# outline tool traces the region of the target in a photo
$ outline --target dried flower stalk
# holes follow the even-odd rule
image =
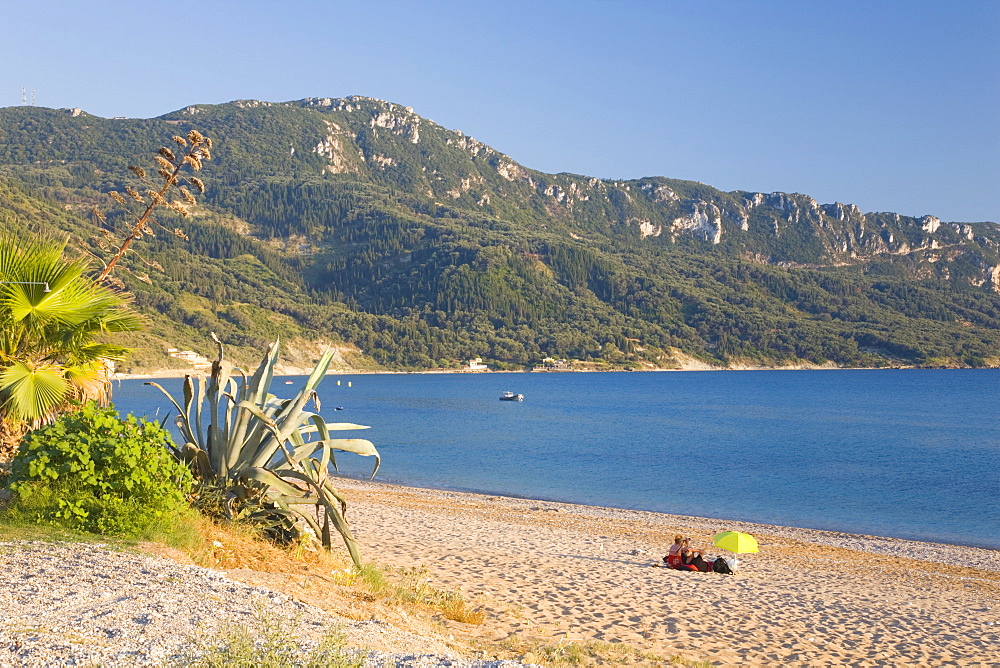
[[[201,170],[204,161],[211,160],[212,141],[196,130],[190,130],[185,137],[175,136],[171,139],[178,147],[177,151],[162,146],[153,157],[160,183],[154,183],[143,168],[135,165],[127,167],[141,182],[145,187],[143,192],[131,186],[125,186],[124,190],[131,200],[145,208],[140,211],[131,209],[128,201],[120,192],[112,191],[108,194],[125,212],[129,220],[123,238],[97,278],[98,282],[122,283],[117,279],[110,274],[137,238],[155,233],[154,225],[184,239],[188,239],[182,230],[163,228],[150,217],[157,207],[167,208],[183,216],[188,215],[190,208],[198,203],[190,190],[184,186],[189,186],[202,195],[205,190],[204,184],[200,179],[184,174],[185,170]],[[103,226],[108,226],[108,220],[102,211],[95,209],[94,214],[97,221]],[[149,275],[132,273],[138,280],[149,282]],[[98,248],[111,252],[106,243],[97,241]],[[101,233],[110,241],[112,234],[102,227]],[[143,260],[147,265],[158,267],[155,263],[151,264]]]

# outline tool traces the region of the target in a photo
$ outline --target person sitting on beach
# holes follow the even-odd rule
[[[680,552],[681,556],[681,561],[680,570],[687,570],[707,572],[712,568],[709,563],[704,560],[702,552],[699,550],[691,547],[691,538],[684,538],[682,544]]]
[[[680,568],[682,561],[681,551],[683,538],[680,534],[674,536],[674,542],[670,547],[668,551],[668,555],[663,558],[669,568],[677,569]]]

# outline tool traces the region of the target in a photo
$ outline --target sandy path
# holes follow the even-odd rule
[[[731,522],[723,524],[703,519],[342,481],[350,503],[349,515],[367,558],[394,566],[427,566],[436,586],[461,591],[492,614],[484,630],[496,640],[512,635],[548,642],[591,639],[625,643],[666,656],[677,655],[727,664],[760,665],[1000,665],[1000,552]],[[761,544],[761,554],[743,556],[739,575],[684,573],[650,566],[663,555],[675,531],[692,537],[706,549],[715,530],[734,529],[753,531]]]

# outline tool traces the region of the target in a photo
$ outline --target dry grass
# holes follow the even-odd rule
[[[485,621],[486,613],[481,609],[476,609],[470,608],[464,599],[460,596],[448,597],[438,605],[443,615],[448,619],[462,623],[473,625],[481,625]]]
[[[373,564],[366,564],[362,569],[343,574],[339,579],[341,583],[353,586],[368,600],[384,602],[384,604],[408,607],[412,610],[424,610],[439,613],[446,619],[472,625],[481,625],[487,616],[484,610],[471,608],[461,594],[441,590],[431,586],[428,581],[427,567],[404,569],[381,568]]]
[[[354,568],[346,555],[300,546],[283,547],[270,542],[252,527],[234,523],[219,524],[201,514],[190,518],[186,534],[169,536],[170,550],[148,543],[141,545],[143,550],[188,560],[197,565],[225,571],[248,571],[287,576],[300,588],[307,588],[310,581],[319,579],[322,588],[335,599],[350,600],[406,609],[412,614],[427,613],[470,625],[481,625],[486,619],[485,611],[471,607],[461,594],[437,589],[429,584],[429,574],[426,568],[389,568],[370,563],[360,569]],[[372,612],[361,612],[337,611],[350,617],[367,618]]]
[[[195,545],[182,547],[196,564],[221,570],[244,569],[268,572],[283,572],[300,569],[303,565],[312,566],[329,571],[343,569],[350,563],[347,559],[321,549],[311,549],[301,545],[281,547],[265,539],[254,528],[237,524],[218,524],[203,516],[196,523],[195,527],[199,539]]]

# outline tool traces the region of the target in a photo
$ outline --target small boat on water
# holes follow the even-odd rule
[[[525,395],[521,394],[515,394],[509,391],[505,391],[500,395],[499,400],[504,401],[523,401]]]

